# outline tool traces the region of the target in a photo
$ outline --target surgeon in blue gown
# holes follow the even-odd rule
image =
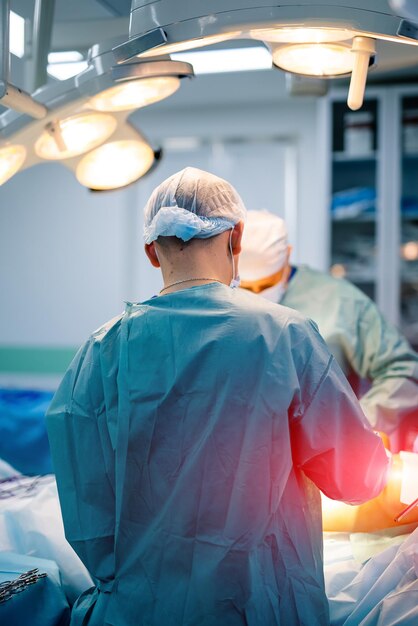
[[[235,189],[225,180],[188,167],[156,187],[145,209],[145,248],[152,265],[161,269],[165,285],[157,298],[127,306],[124,313],[95,332],[75,356],[51,405],[47,422],[67,538],[90,571],[96,586],[80,596],[72,612],[72,625],[153,626],[326,626],[329,620],[323,577],[320,489],[331,498],[357,503],[376,496],[384,486],[388,460],[379,437],[372,431],[342,373],[313,324],[298,313],[235,288],[245,208]]]

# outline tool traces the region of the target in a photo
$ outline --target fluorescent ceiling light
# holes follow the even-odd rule
[[[47,71],[49,75],[59,80],[66,80],[78,74],[86,69],[88,65],[88,63],[80,52],[76,51],[64,51],[60,52],[48,53],[48,62]]]
[[[270,52],[263,46],[253,46],[255,47],[215,50],[208,50],[192,52],[178,53],[172,54],[171,58],[177,60],[192,63],[195,75],[204,74],[256,70],[271,69],[272,65],[272,60]]]
[[[10,11],[9,39],[10,52],[21,59],[25,53],[25,21],[23,17],[12,11]]]
[[[54,78],[61,81],[66,80],[73,77],[77,75],[86,69],[88,65],[87,61],[79,61],[81,62],[69,63],[55,64],[47,66],[47,73]]]
[[[151,147],[143,141],[135,140],[121,140],[107,143],[90,152],[82,158],[76,169],[76,177],[82,185],[95,190],[108,190],[126,186],[143,176],[150,168],[154,161],[154,153]]]
[[[183,152],[192,151],[198,149],[201,145],[201,140],[197,137],[193,136],[189,137],[168,137],[163,140],[163,151],[168,151]]]
[[[65,63],[69,63],[73,62],[82,61],[84,58],[82,54],[78,51],[74,50],[72,51],[68,51],[52,52],[48,54],[48,64]]]

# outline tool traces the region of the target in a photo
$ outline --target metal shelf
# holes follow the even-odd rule
[[[376,212],[373,214],[368,214],[360,215],[353,217],[349,217],[339,218],[331,217],[332,223],[345,225],[349,224],[370,223],[376,222],[377,216]],[[413,221],[418,220],[418,208],[416,211],[412,211],[407,213],[401,213],[401,218],[402,222]]]
[[[372,223],[376,222],[376,214],[360,214],[360,215],[353,217],[338,218],[332,217],[332,221],[333,225],[338,224],[345,225],[349,224],[368,223]]]
[[[353,283],[358,285],[362,284],[366,285],[375,284],[376,280],[376,274],[366,271],[362,272],[358,270],[354,271],[350,271],[348,267],[345,265],[346,273],[344,278],[349,281]],[[337,260],[335,263],[339,263]]]
[[[357,285],[364,284],[375,284],[376,280],[376,276],[367,275],[361,276],[363,275],[353,274],[347,273],[346,277],[345,278],[351,282]]]
[[[366,162],[374,163],[377,159],[377,153],[373,152],[368,154],[360,155],[353,155],[342,152],[333,152],[332,158],[334,163],[344,163],[363,164]]]
[[[399,248],[409,235],[411,240],[417,241],[418,211],[418,152],[405,152],[403,141],[402,112],[418,105],[418,89],[416,85],[403,87],[377,88],[367,93],[370,106],[375,103],[374,116],[375,122],[374,151],[363,155],[351,155],[344,152],[344,125],[341,117],[345,110],[343,104],[345,93],[336,91],[331,101],[332,141],[329,159],[331,192],[342,192],[351,187],[375,187],[377,197],[376,212],[350,216],[342,211],[340,220],[330,212],[331,253],[352,252],[354,268],[350,273],[350,263],[343,263],[347,273],[346,278],[367,292],[375,288],[372,294],[385,316],[392,322],[400,327],[404,322],[405,310],[410,291],[414,295],[418,285],[418,263],[406,270]],[[352,245],[358,240],[361,245],[367,235],[371,238],[374,256],[373,263],[366,264],[364,256],[357,253]],[[364,272],[358,268],[354,260],[358,255],[364,263]],[[413,273],[417,265],[416,278]],[[413,301],[415,306],[418,293]],[[414,344],[418,340],[415,335]]]

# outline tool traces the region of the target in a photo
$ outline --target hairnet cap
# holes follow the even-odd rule
[[[283,268],[286,261],[288,249],[288,238],[286,226],[284,220],[265,210],[258,211],[248,211],[242,241],[242,250],[240,255],[239,270],[240,276],[243,281],[255,281],[273,275]]]
[[[233,186],[225,180],[205,171],[188,167],[167,179],[154,189],[144,209],[144,236],[147,244],[161,236],[176,236],[186,241],[194,237],[202,238],[211,237],[231,228],[238,222],[246,219],[246,210],[242,200]]]

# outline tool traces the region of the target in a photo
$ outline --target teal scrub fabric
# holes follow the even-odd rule
[[[394,326],[385,321],[374,302],[348,281],[335,278],[302,265],[291,279],[281,304],[295,309],[316,322],[321,333],[346,375],[355,373],[358,377],[371,380],[371,388],[361,399],[361,405],[371,424],[377,429],[392,434],[405,423],[418,429],[418,355]]]
[[[15,581],[30,570],[37,570],[36,574],[46,574],[46,576],[38,579],[34,583],[26,585],[19,593],[13,594],[6,602],[0,602],[0,625],[5,626],[68,626],[70,619],[70,608],[61,585],[61,581],[59,569],[54,561],[48,560],[6,551],[8,552],[0,552],[0,586]]]
[[[87,566],[97,586],[81,596],[72,613],[72,625],[155,626],[316,626],[328,624],[328,607],[324,589],[322,558],[321,508],[318,486],[330,497],[356,503],[375,496],[383,486],[387,459],[381,442],[368,425],[345,378],[313,324],[299,314],[244,291],[213,282],[128,306],[124,314],[97,330],[76,355],[50,407],[47,422],[67,538]]]

